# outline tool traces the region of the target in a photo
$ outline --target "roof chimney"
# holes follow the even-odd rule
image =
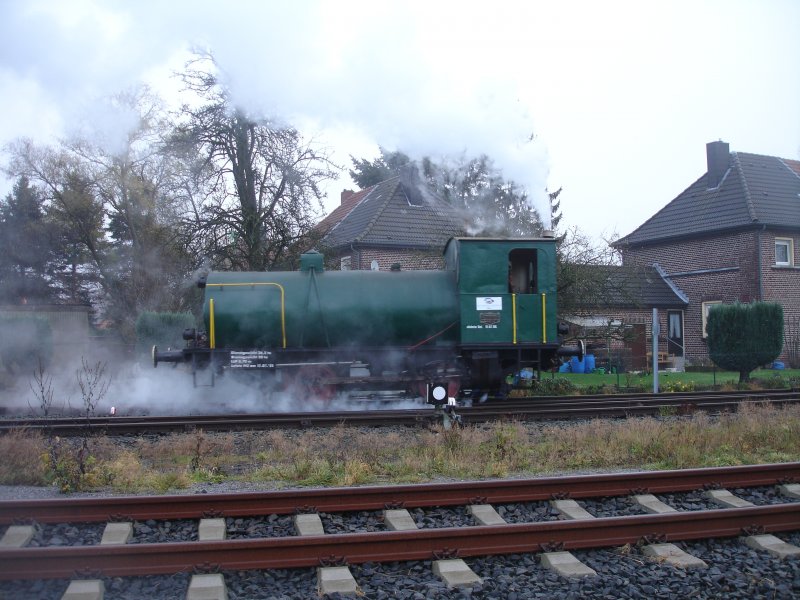
[[[423,206],[424,202],[423,198],[424,186],[418,167],[414,162],[410,162],[399,168],[398,173],[400,178],[400,182],[406,195],[409,204],[413,206]]]
[[[711,142],[706,145],[707,153],[707,168],[708,170],[707,185],[709,189],[718,187],[729,167],[730,157],[729,144],[719,140],[720,141]]]
[[[354,190],[344,189],[341,191],[340,204],[344,204],[345,201],[356,192],[352,191]]]

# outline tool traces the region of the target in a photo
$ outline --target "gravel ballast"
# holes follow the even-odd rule
[[[544,569],[537,555],[515,555],[466,559],[467,564],[483,579],[482,583],[466,589],[449,590],[433,573],[431,561],[354,565],[349,568],[360,588],[360,598],[380,600],[399,599],[417,600],[462,598],[519,600],[572,599],[656,599],[687,598],[710,599],[788,599],[800,596],[800,558],[790,558],[782,561],[748,548],[740,539],[695,541],[676,545],[707,562],[709,569],[681,570],[645,557],[637,547],[613,548],[572,552],[575,556],[598,573],[597,577],[574,580],[565,579]],[[317,598],[315,569],[291,569],[270,571],[242,571],[224,572],[229,599],[280,599]],[[105,578],[106,600],[141,598],[185,598],[190,575],[182,574],[171,577]],[[68,582],[59,580],[46,582],[0,582],[0,598],[60,599]],[[800,532],[780,536],[786,541],[800,545]]]

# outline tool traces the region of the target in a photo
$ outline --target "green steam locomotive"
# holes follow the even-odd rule
[[[191,329],[184,332],[185,349],[164,351],[153,348],[154,365],[164,362],[189,364],[196,383],[199,374],[210,374],[211,382],[225,372],[254,372],[277,387],[293,385],[321,398],[342,392],[357,396],[374,397],[381,394],[423,397],[434,403],[500,393],[520,377],[530,377],[551,366],[558,355],[581,354],[581,348],[562,348],[557,317],[556,250],[553,236],[532,239],[451,238],[444,249],[445,270],[418,271],[326,271],[322,254],[312,251],[301,256],[301,270],[294,272],[211,272],[197,284],[204,289],[204,331]]]

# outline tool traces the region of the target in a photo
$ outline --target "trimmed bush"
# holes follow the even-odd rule
[[[161,349],[172,348],[182,348],[185,344],[182,337],[184,329],[195,327],[195,317],[190,313],[157,312],[147,311],[140,314],[136,321],[137,353],[149,354],[153,345],[158,345]]]
[[[769,363],[779,356],[783,347],[783,309],[778,303],[755,302],[751,304],[741,304],[721,305],[715,308],[709,313],[707,327],[709,353],[711,360],[721,368],[740,372],[740,383],[746,382],[751,372],[759,366]]]
[[[45,318],[30,315],[0,317],[0,361],[4,370],[11,373],[16,373],[21,369],[33,370],[41,363],[44,367],[48,366],[53,354],[52,332],[50,324]]]

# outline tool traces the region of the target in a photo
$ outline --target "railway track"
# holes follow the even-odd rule
[[[431,407],[404,410],[362,410],[219,415],[161,416],[126,416],[38,418],[7,419],[0,421],[0,435],[15,429],[39,430],[62,436],[102,433],[113,435],[136,435],[146,433],[164,433],[196,430],[213,431],[227,431],[278,428],[330,427],[339,425],[366,426],[398,425],[409,426],[442,422],[442,415]],[[485,403],[455,409],[462,423],[475,424],[500,420],[559,420],[690,414],[697,411],[716,413],[735,410],[746,404],[768,403],[778,406],[800,402],[800,392],[781,390],[779,391],[666,394],[641,394],[523,398]]]
[[[58,580],[65,590],[69,579],[90,580],[110,587],[114,578],[182,574],[189,589],[199,581],[220,587],[243,571],[318,568],[316,585],[325,590],[326,576],[364,587],[353,575],[375,569],[369,565],[419,560],[442,575],[445,587],[481,584],[492,574],[473,570],[464,559],[483,565],[476,557],[515,555],[537,557],[516,560],[555,571],[561,584],[592,569],[569,552],[601,548],[635,548],[636,557],[663,550],[663,545],[698,540],[742,537],[766,557],[783,551],[800,587],[800,549],[790,546],[776,547],[767,536],[786,532],[800,540],[800,463],[740,467],[426,485],[300,490],[244,494],[8,501],[0,502],[0,528],[12,531],[11,525],[32,531],[50,524],[70,522],[106,524],[104,534],[144,522],[192,520],[190,541],[120,543],[57,547],[0,547],[0,596],[31,588],[24,580]],[[296,535],[226,539],[241,521],[250,517],[271,523],[292,518]],[[359,515],[355,533],[329,533],[350,515]],[[666,570],[671,560],[692,560],[670,549]],[[456,569],[458,581],[449,579],[450,568]],[[694,510],[681,508],[694,501]]]

